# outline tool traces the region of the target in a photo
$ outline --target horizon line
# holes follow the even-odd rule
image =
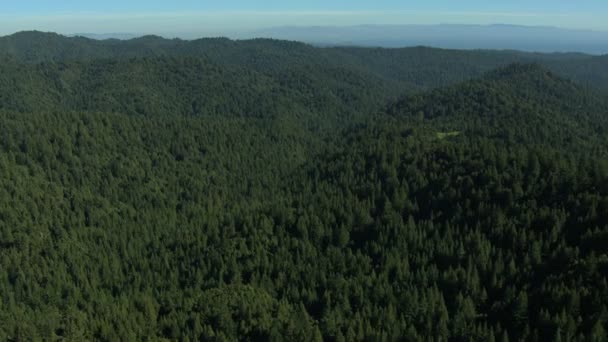
[[[239,31],[243,34],[275,29],[296,29],[319,28],[331,28],[340,29],[362,27],[374,27],[378,28],[387,27],[422,27],[445,26],[455,26],[488,27],[509,26],[518,28],[541,29],[548,29],[572,31],[585,32],[608,33],[608,30],[588,28],[573,28],[551,25],[530,25],[499,22],[485,24],[471,23],[460,23],[441,22],[437,23],[413,24],[406,23],[402,24],[387,24],[367,23],[355,24],[333,25],[280,25],[261,27],[252,31]],[[170,34],[145,32],[129,31],[114,32],[106,31],[81,31],[63,32],[55,30],[34,29],[21,29],[4,33],[0,33],[0,37],[8,37],[19,33],[34,32],[56,34],[67,37],[71,37],[81,35],[128,35],[136,37],[149,36],[153,35],[165,38],[178,38],[172,34],[186,34],[191,35],[197,32],[193,31],[174,32]],[[200,38],[210,37],[203,34]],[[221,37],[219,36],[215,35],[212,37]],[[187,41],[192,39],[183,39]]]

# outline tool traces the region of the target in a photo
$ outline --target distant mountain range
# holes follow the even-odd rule
[[[579,52],[591,54],[608,54],[608,32],[585,30],[580,30],[541,26],[523,26],[503,24],[483,25],[439,24],[441,25],[369,25],[347,26],[294,26],[274,27],[248,32],[228,34],[228,38],[237,39],[269,38],[298,41],[321,46],[351,46],[397,48],[401,47],[424,46],[455,49],[485,49],[516,50],[534,52]],[[69,35],[99,40],[113,39],[128,40],[142,36],[141,34],[131,33],[76,33]],[[202,36],[193,32],[171,35],[185,39]]]
[[[22,63],[65,62],[88,60],[119,59],[144,57],[153,58],[159,57],[200,58],[222,65],[250,68],[265,73],[283,72],[291,73],[296,65],[300,67],[307,65],[313,70],[320,70],[321,66],[338,70],[346,69],[358,73],[369,82],[370,76],[386,81],[385,88],[406,91],[420,91],[456,83],[482,74],[493,69],[512,63],[538,63],[564,77],[602,89],[608,89],[608,55],[600,56],[578,53],[534,53],[514,51],[468,50],[458,50],[417,47],[392,49],[349,47],[342,46],[321,48],[298,42],[270,39],[232,40],[224,38],[208,38],[193,40],[167,39],[157,36],[147,36],[126,40],[96,40],[83,37],[68,37],[54,33],[27,31],[0,38],[0,57]],[[401,85],[396,87],[395,82]]]
[[[608,53],[608,33],[599,31],[565,29],[553,27],[504,25],[461,25],[443,24],[441,25],[367,25],[340,27],[317,26],[313,27],[300,27],[296,26],[269,28],[252,33],[246,38],[261,37],[301,41],[321,45],[339,46],[350,45],[354,46],[397,47],[417,46],[421,45],[434,47],[464,49],[506,49],[541,52],[583,52],[593,54],[603,54]]]
[[[85,37],[90,39],[101,40],[112,39],[127,40],[136,38],[141,36],[141,35],[130,33],[104,33],[100,34],[94,33],[76,33],[69,36],[78,37]]]

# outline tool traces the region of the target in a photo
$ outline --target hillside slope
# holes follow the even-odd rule
[[[276,73],[263,73],[244,67],[218,64],[207,59],[191,57],[160,57],[156,58],[110,59],[68,62],[47,62],[33,65],[10,62],[0,64],[0,109],[24,112],[51,111],[66,111],[110,112],[137,115],[182,115],[228,117],[282,117],[300,118],[309,125],[323,126],[329,123],[352,120],[375,109],[399,91],[399,87],[391,87],[392,83],[368,74],[339,67],[319,66],[314,68],[305,65],[288,68]]]
[[[608,102],[601,93],[558,76],[547,69],[536,64],[515,64],[487,73],[484,77],[447,88],[435,90],[421,95],[407,96],[389,106],[388,111],[391,115],[410,119],[426,121],[436,129],[455,130],[486,136],[495,136],[506,143],[513,142],[531,145],[539,144],[567,149],[576,146],[582,150],[585,142],[592,144],[590,139],[603,141],[608,124]]]
[[[378,117],[373,123],[355,128],[343,138],[343,145],[310,162],[298,179],[306,179],[301,189],[312,189],[305,216],[316,217],[320,211],[336,228],[333,243],[366,258],[369,267],[351,271],[345,283],[360,283],[370,271],[375,275],[365,289],[341,287],[339,282],[329,282],[333,293],[342,293],[347,298],[364,298],[357,308],[372,307],[373,317],[351,309],[352,301],[343,298],[324,314],[327,319],[352,313],[360,323],[346,324],[352,330],[359,324],[384,327],[393,338],[405,336],[412,340],[432,337],[444,340],[481,340],[502,337],[517,340],[594,340],[605,338],[608,258],[605,242],[608,223],[608,155],[606,136],[608,106],[605,101],[535,65],[514,65],[488,74],[484,78],[416,97],[409,97],[392,107],[392,115]],[[400,303],[393,307],[380,305],[373,299],[379,288],[386,303]],[[332,265],[319,263],[320,272],[332,269]]]
[[[28,63],[9,61],[0,66],[0,340],[313,340],[346,341],[369,340],[543,340],[603,341],[608,327],[608,169],[606,100],[594,90],[564,79],[538,65],[513,65],[485,74],[482,78],[389,102],[401,89],[386,75],[350,67],[290,61],[277,56],[278,64],[256,68],[239,63],[222,63],[210,57],[138,57]],[[291,54],[291,43],[279,42],[280,56]],[[165,44],[164,39],[145,37],[145,44]],[[318,51],[298,43],[294,49]]]
[[[223,38],[210,38],[188,41],[176,39],[166,39],[155,36],[147,36],[124,41],[116,40],[99,41],[80,37],[66,37],[55,34],[31,31],[18,33],[0,38],[0,55],[27,63],[54,62],[108,58],[163,57],[203,57],[215,63],[247,68],[266,73],[281,72],[296,67],[308,66],[313,69],[323,66],[333,69],[339,68],[371,74],[389,81],[398,82],[408,91],[419,91],[444,86],[480,76],[487,71],[516,62],[525,63],[538,62],[564,77],[608,90],[608,67],[605,56],[598,57],[581,54],[549,54],[527,53],[512,51],[452,50],[418,47],[395,49],[357,48],[317,48],[302,43],[268,39],[259,39],[236,41]]]

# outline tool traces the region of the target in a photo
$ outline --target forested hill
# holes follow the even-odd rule
[[[562,76],[603,88],[608,89],[608,61],[605,56],[595,56],[580,54],[542,54],[511,51],[449,50],[420,47],[396,49],[346,48],[318,48],[301,43],[267,39],[259,39],[236,41],[223,38],[208,38],[189,41],[151,36],[146,36],[129,40],[94,40],[82,37],[67,37],[52,33],[29,31],[0,38],[0,56],[26,63],[59,62],[105,58],[119,58],[180,56],[203,57],[215,63],[243,67],[266,73],[278,72],[298,66],[312,69],[322,66],[330,68],[341,68],[371,74],[384,79],[404,83],[407,90],[423,90],[455,83],[478,76],[492,69],[516,62],[525,63],[538,62]]]
[[[560,149],[577,148],[579,153],[591,153],[590,147],[601,148],[594,142],[599,141],[606,142],[605,135],[608,129],[608,102],[601,92],[562,78],[538,64],[514,64],[489,72],[481,78],[446,88],[434,90],[424,94],[408,96],[390,105],[387,110],[390,114],[413,120],[425,121],[438,129],[450,131],[466,131],[477,134],[491,135],[504,142],[516,141],[522,144],[554,146]]]
[[[313,126],[353,117],[379,108],[385,101],[403,91],[405,87],[369,74],[336,66],[321,65],[314,67],[297,64],[290,68],[271,73],[264,73],[242,66],[222,65],[204,58],[188,57],[146,57],[134,59],[104,59],[88,61],[62,62],[48,62],[32,65],[10,62],[0,64],[0,109],[23,112],[56,111],[93,111],[152,116],[159,115],[176,115],[234,117],[296,117]]]
[[[97,41],[31,32],[0,38],[0,205],[0,340],[30,341],[47,340],[376,341],[548,341],[605,341],[608,337],[608,142],[606,136],[608,109],[601,85],[603,56],[522,54],[517,52],[458,51],[417,48],[399,50],[348,48],[322,49],[298,43],[267,40],[237,41],[218,39],[187,42],[150,36],[128,41]],[[538,64],[509,64],[514,60]]]
[[[608,220],[608,144],[606,138],[608,107],[604,99],[536,65],[513,65],[487,74],[484,78],[416,97],[409,97],[390,108],[390,116],[378,116],[373,124],[358,126],[345,135],[341,147],[323,155],[303,169],[308,176],[302,188],[311,192],[312,201],[300,220],[311,223],[322,217],[333,224],[333,243],[353,253],[353,266],[318,263],[315,270],[340,270],[333,281],[327,281],[343,301],[324,314],[325,322],[349,312],[363,325],[381,326],[388,339],[423,340],[431,336],[437,340],[464,341],[476,340],[531,341],[563,340],[598,341],[605,339],[608,308],[608,257],[606,227]],[[348,324],[346,340],[369,338],[364,329],[357,332],[358,323]],[[297,233],[315,239],[321,234],[315,225],[299,224]],[[369,320],[352,306],[352,296],[371,306]],[[350,288],[347,284],[363,283],[371,272],[367,290]],[[374,295],[379,295],[389,308],[374,303]],[[342,331],[334,325],[327,326],[339,336]],[[328,255],[334,251],[326,246]]]

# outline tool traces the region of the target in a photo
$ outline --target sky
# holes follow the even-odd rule
[[[235,36],[240,33],[278,26],[332,26],[400,24],[508,24],[536,26],[547,26],[608,31],[608,0],[428,0],[422,1],[400,0],[309,0],[305,1],[273,0],[228,0],[218,1],[172,0],[168,1],[138,0],[5,0],[0,0],[0,34],[8,34],[23,30],[53,31],[66,34],[77,33],[116,33],[157,34],[166,36],[211,35]]]

